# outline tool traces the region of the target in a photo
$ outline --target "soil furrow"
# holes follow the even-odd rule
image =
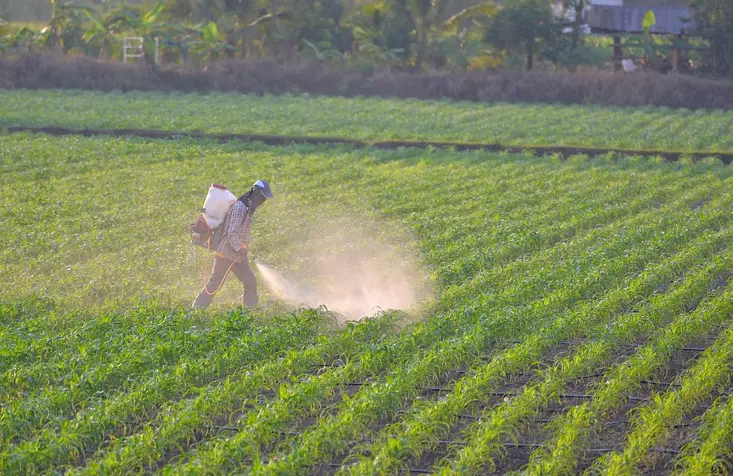
[[[592,433],[590,443],[591,448],[604,446],[616,451],[624,447],[626,438],[630,431],[629,416],[639,406],[653,398],[655,394],[663,392],[668,389],[676,389],[679,385],[674,379],[691,367],[702,353],[714,341],[709,337],[704,337],[682,349],[666,366],[654,375],[654,381],[643,382],[639,389],[631,395],[626,404],[603,422],[603,431],[596,431]],[[600,454],[588,450],[580,460],[577,469],[583,471],[592,465],[594,461]],[[678,453],[679,447],[671,445],[666,452],[655,451],[655,455],[659,456],[664,454],[671,458]],[[690,420],[681,425],[674,425],[672,428],[686,434],[693,424]],[[661,381],[669,383],[667,386],[661,385]]]
[[[357,148],[370,147],[381,149],[397,149],[402,147],[448,149],[463,151],[479,150],[489,152],[504,152],[537,155],[554,155],[564,159],[574,155],[585,155],[589,157],[606,156],[613,154],[646,157],[663,157],[666,161],[674,162],[686,157],[696,160],[715,156],[728,166],[733,160],[733,152],[701,151],[679,151],[613,148],[599,148],[564,146],[522,145],[504,145],[496,143],[469,143],[438,141],[397,140],[372,142],[338,137],[318,137],[253,134],[237,134],[233,133],[219,134],[198,132],[168,131],[149,129],[76,129],[54,126],[5,126],[4,130],[13,133],[31,132],[59,136],[68,135],[133,137],[176,140],[183,138],[189,138],[227,142],[232,141],[259,142],[274,146],[297,144],[322,145],[345,145]]]

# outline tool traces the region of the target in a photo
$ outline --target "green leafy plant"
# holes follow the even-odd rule
[[[547,3],[540,0],[514,0],[506,3],[502,9],[493,17],[486,31],[485,41],[497,48],[511,52],[523,52],[526,59],[526,70],[533,70],[535,59],[542,51],[544,44],[553,40],[555,36],[556,28],[553,21],[551,11]]]
[[[115,40],[114,17],[106,19],[100,19],[96,17],[88,10],[83,11],[91,23],[91,27],[86,30],[83,37],[84,41],[88,44],[98,43],[101,44],[99,58],[105,58],[109,57],[112,48],[112,44]]]
[[[211,21],[202,26],[197,32],[198,38],[192,41],[190,45],[193,50],[204,56],[210,61],[218,58],[222,52],[231,51],[236,51],[235,47],[223,41],[223,36],[215,22]]]
[[[513,440],[545,434],[528,462],[527,472],[572,473],[593,457],[592,468],[628,474],[651,462],[653,447],[674,441],[675,430],[664,423],[686,424],[698,410],[703,416],[690,446],[681,449],[679,468],[695,474],[719,465],[731,431],[727,396],[713,404],[714,393],[730,384],[733,355],[730,332],[733,219],[733,170],[710,161],[673,163],[618,154],[593,159],[578,155],[567,160],[523,154],[427,149],[297,145],[271,146],[253,142],[15,133],[0,135],[0,194],[6,226],[24,230],[0,252],[0,264],[11,279],[0,293],[0,472],[80,474],[242,472],[305,474],[338,461],[338,473],[377,474],[426,467],[438,473],[483,473],[499,463]],[[287,96],[255,98],[224,94],[95,93],[59,91],[7,91],[0,106],[3,125],[63,124],[78,128],[109,127],[226,130],[232,123],[249,131],[352,135],[370,138],[408,137],[477,138],[514,136],[517,141],[624,141],[655,146],[685,139],[659,134],[660,125],[704,131],[712,144],[728,144],[726,115],[715,112],[470,104]],[[271,179],[277,198],[257,212],[251,253],[293,279],[315,284],[325,277],[304,278],[313,262],[300,253],[311,243],[332,253],[323,229],[343,215],[359,217],[358,237],[343,245],[351,253],[362,240],[378,244],[393,275],[411,267],[404,256],[417,256],[421,266],[415,284],[430,280],[426,300],[410,310],[375,310],[361,319],[345,322],[326,307],[304,308],[282,302],[263,284],[259,308],[239,309],[241,287],[227,282],[209,311],[190,310],[190,301],[200,289],[205,256],[189,244],[185,226],[196,216],[208,184],[222,181],[238,194],[257,176]],[[698,341],[708,348],[669,378],[674,384],[633,405],[628,436],[605,458],[592,451],[592,435],[626,406],[643,381],[658,377],[680,351]],[[529,422],[554,404],[561,409],[542,433]],[[581,402],[561,397],[580,379],[589,384]],[[632,138],[619,138],[608,130],[613,122],[641,130]],[[505,399],[492,397],[510,385]]]
[[[304,38],[303,42],[307,48],[307,51],[316,59],[323,61],[337,61],[343,58],[341,54],[337,51],[333,49],[329,49],[321,50],[314,44]]]
[[[240,133],[321,137],[342,137],[369,141],[392,140],[430,140],[472,143],[496,143],[510,145],[545,145],[632,149],[723,152],[733,150],[733,136],[725,133],[731,122],[724,111],[651,108],[608,108],[590,105],[553,105],[376,99],[287,95],[272,97],[211,92],[203,96],[132,92],[119,96],[99,92],[77,91],[73,97],[61,91],[43,90],[11,90],[4,92],[0,108],[0,125],[58,126],[76,129],[97,128],[144,128],[188,132],[196,130],[212,133]],[[250,120],[232,122],[230,118],[242,116]],[[343,116],[344,110],[354,111],[347,121]],[[223,113],[211,115],[212,108]],[[57,110],[57,114],[49,115],[48,110]]]

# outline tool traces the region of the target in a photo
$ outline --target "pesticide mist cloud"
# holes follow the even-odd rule
[[[373,315],[381,310],[406,310],[428,297],[431,293],[426,271],[421,267],[414,251],[408,245],[413,241],[407,232],[392,229],[379,233],[374,223],[358,222],[352,219],[330,219],[328,226],[318,226],[309,233],[305,242],[291,259],[299,261],[301,272],[296,276],[287,276],[265,263],[257,262],[257,267],[265,284],[274,296],[281,300],[294,305],[303,305],[314,308],[323,305],[351,320]]]

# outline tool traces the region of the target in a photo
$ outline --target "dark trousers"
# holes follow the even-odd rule
[[[212,273],[205,288],[199,294],[193,304],[194,308],[204,308],[208,307],[213,299],[214,295],[223,283],[229,273],[233,273],[244,285],[242,300],[244,306],[249,308],[256,306],[258,299],[256,278],[246,259],[238,262],[232,265],[232,261],[221,257],[216,257],[214,263]]]

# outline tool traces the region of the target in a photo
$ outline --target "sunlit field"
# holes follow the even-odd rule
[[[32,126],[51,125],[80,129],[140,128],[190,132],[263,134],[320,137],[339,137],[367,140],[423,140],[468,143],[498,143],[508,145],[559,145],[631,149],[733,151],[733,115],[723,110],[692,110],[661,108],[607,108],[589,105],[553,105],[404,100],[363,98],[288,96],[257,96],[211,92],[206,94],[158,93],[105,93],[82,91],[0,91],[0,126],[21,125]]]
[[[5,279],[0,291],[0,474],[254,473],[259,474],[396,474],[402,470],[447,474],[577,474],[586,470],[611,474],[708,474],[730,462],[733,421],[733,320],[733,171],[716,160],[670,163],[661,159],[572,157],[568,160],[482,152],[304,146],[274,147],[253,143],[22,134],[0,135],[0,213],[5,226],[0,264]],[[0,123],[76,127],[123,127],[338,136],[582,144],[655,148],[730,149],[730,136],[720,132],[731,120],[718,113],[645,110],[631,112],[554,106],[480,105],[288,97],[180,96],[4,91],[0,97]],[[207,311],[189,309],[202,284],[207,252],[190,244],[189,225],[196,219],[210,183],[223,183],[240,195],[258,178],[268,179],[276,196],[255,213],[251,258],[260,282],[260,303],[254,310],[240,307],[240,283],[229,280]],[[357,316],[345,316],[335,304],[348,284],[410,290],[413,301],[397,310],[382,302]],[[254,263],[266,265],[294,283],[322,291],[318,307],[283,299]],[[317,272],[335,257],[347,273]],[[56,114],[43,113],[47,100],[61,106]],[[610,133],[609,119],[631,133]]]

